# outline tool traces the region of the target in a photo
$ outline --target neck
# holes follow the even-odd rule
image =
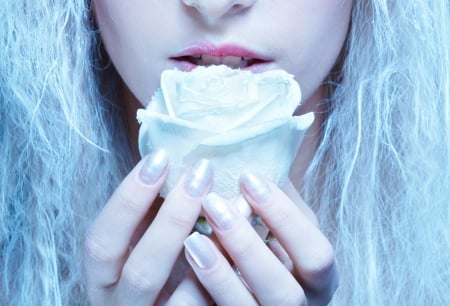
[[[297,190],[302,190],[304,185],[304,180],[305,174],[315,154],[320,142],[322,126],[324,118],[323,107],[321,101],[326,98],[326,90],[325,86],[321,86],[303,103],[298,112],[299,115],[314,111],[315,118],[312,124],[305,133],[303,140],[292,166],[289,176],[290,180]]]
[[[133,156],[133,158],[136,162],[141,159],[139,152],[138,145],[138,139],[139,125],[136,119],[136,113],[138,109],[144,107],[129,89],[123,82],[120,83],[121,99],[122,99],[125,111],[125,117],[127,122],[128,134]]]

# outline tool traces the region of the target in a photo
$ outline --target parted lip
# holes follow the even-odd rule
[[[232,68],[249,69],[256,65],[259,65],[271,62],[270,58],[259,54],[244,47],[238,45],[230,44],[221,45],[217,46],[213,44],[205,43],[199,43],[187,47],[178,52],[169,59],[179,62],[185,63],[186,65],[199,66],[219,65],[221,64],[226,65]]]

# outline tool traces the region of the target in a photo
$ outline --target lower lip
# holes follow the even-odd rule
[[[272,62],[261,62],[245,67],[239,69],[241,70],[250,71],[254,73],[261,73],[269,70],[273,70],[274,68],[274,63]],[[172,60],[175,65],[174,69],[175,68],[182,71],[189,72],[198,67],[200,66],[187,61],[182,61]]]

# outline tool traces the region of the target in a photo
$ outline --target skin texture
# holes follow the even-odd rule
[[[324,96],[320,85],[335,62],[344,42],[349,22],[352,2],[348,0],[321,0],[317,1],[305,0],[275,1],[217,1],[217,4],[210,4],[206,1],[198,1],[192,5],[187,4],[182,1],[133,0],[129,1],[105,0],[95,0],[93,2],[102,38],[106,48],[125,85],[126,96],[132,143],[136,144],[137,126],[135,118],[136,109],[146,105],[159,85],[160,74],[164,70],[182,66],[170,59],[189,46],[205,42],[218,46],[230,44],[243,47],[271,60],[270,65],[264,69],[283,69],[294,75],[302,88],[303,106],[298,112],[317,111],[317,102]]]
[[[319,229],[314,215],[290,183],[282,190],[253,172],[243,175],[240,182],[243,195],[252,208],[262,219],[277,240],[266,245],[256,233],[247,220],[236,212],[231,203],[214,195],[207,195],[212,183],[213,172],[207,161],[199,161],[181,178],[179,183],[164,200],[157,198],[170,166],[163,152],[153,152],[136,166],[117,189],[94,222],[86,238],[85,259],[86,283],[92,305],[148,305],[155,304],[183,305],[188,302],[194,305],[234,305],[237,299],[241,305],[267,304],[272,305],[324,305],[330,300],[337,285],[337,276],[332,246]],[[165,69],[177,68],[185,70],[186,64],[173,59],[189,46],[207,43],[214,46],[235,45],[248,49],[267,61],[254,70],[283,69],[294,75],[302,88],[304,101],[297,113],[321,110],[317,103],[324,98],[323,81],[336,61],[345,39],[350,17],[352,1],[314,0],[261,1],[253,0],[224,0],[144,1],[94,0],[93,4],[101,35],[107,50],[124,83],[122,92],[130,120],[134,123],[135,109],[145,105],[159,85],[160,73]],[[318,115],[303,143],[294,167],[296,173],[293,184],[298,186],[319,139],[322,117]],[[202,210],[216,233],[210,238],[196,234],[190,235],[192,227]],[[136,146],[137,125],[130,123],[130,138]]]

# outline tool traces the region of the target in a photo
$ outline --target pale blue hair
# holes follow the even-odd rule
[[[327,102],[328,116],[323,131],[323,139],[307,179],[306,200],[314,206],[323,227],[336,246],[338,260],[341,271],[341,283],[332,305],[450,305],[450,299],[450,219],[450,60],[449,1],[402,1],[374,0],[354,2],[352,21],[341,69],[333,97]]]
[[[86,226],[117,185],[128,168],[125,158],[128,145],[122,134],[123,128],[119,105],[114,101],[100,95],[98,82],[103,68],[95,58],[97,54],[96,34],[92,27],[91,12],[85,1],[14,1],[0,1],[0,162],[1,166],[0,185],[0,305],[82,305],[87,304],[81,280],[82,243]]]

